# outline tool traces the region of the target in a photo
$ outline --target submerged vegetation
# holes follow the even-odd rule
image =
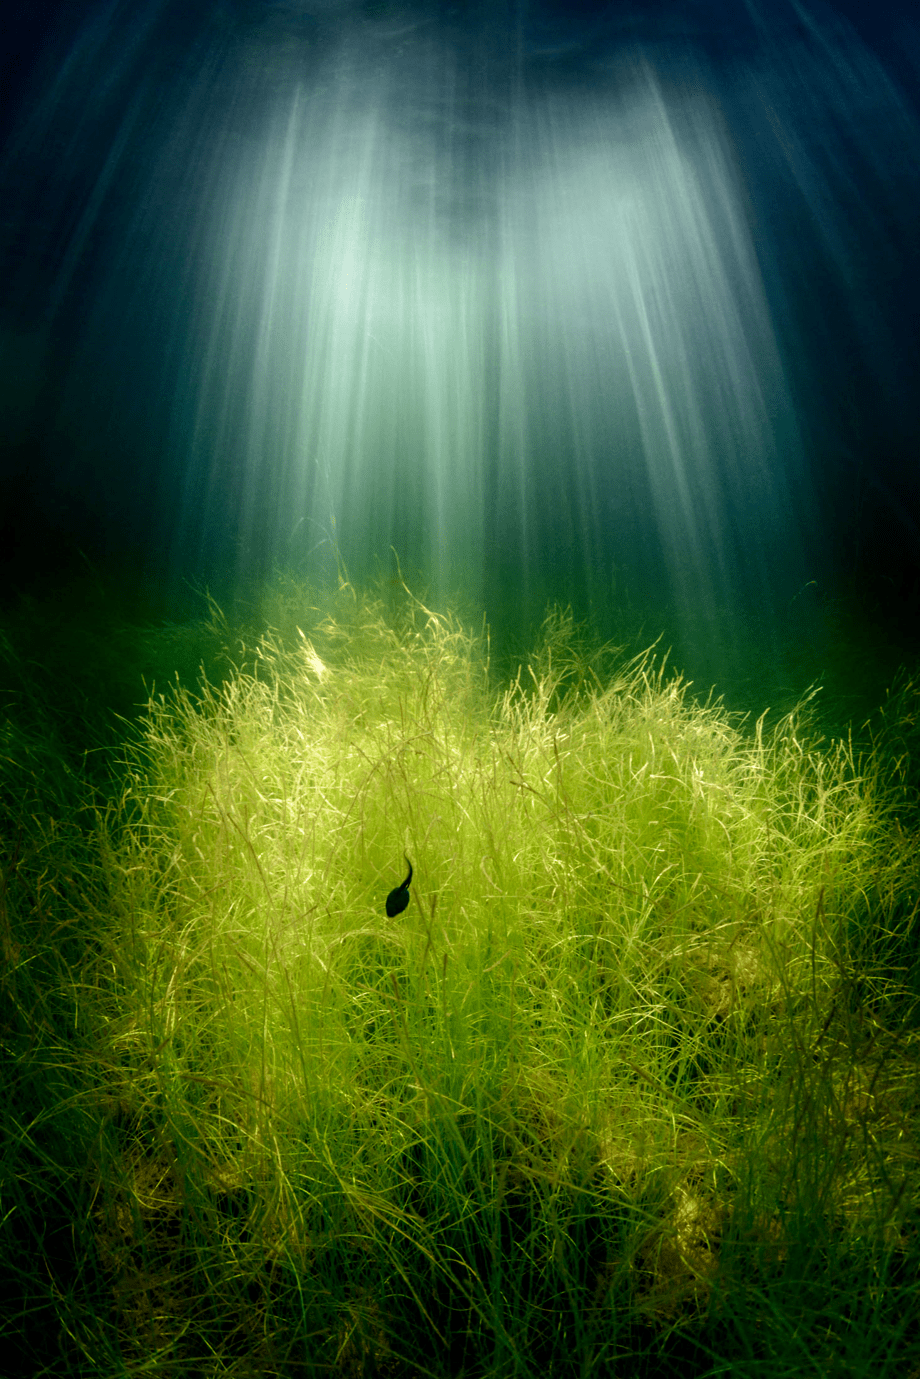
[[[343,588],[319,609],[304,589],[278,587],[265,619],[276,631],[241,639],[216,613],[197,632],[210,669],[157,686],[118,747],[82,713],[62,718],[12,636],[3,650],[6,722],[0,767],[3,1121],[0,1239],[3,1350],[28,1374],[304,1376],[870,1375],[920,1376],[918,819],[915,745],[920,686],[904,675],[860,742],[820,742],[807,705],[779,721],[743,722],[695,698],[659,657],[594,650],[561,613],[548,618],[540,644],[501,685],[490,676],[486,643],[407,595],[386,608]],[[139,665],[185,660],[193,633],[176,627],[149,634]],[[388,916],[384,903],[404,851],[415,866],[406,909]],[[108,769],[91,769],[71,748],[74,719],[96,733]]]

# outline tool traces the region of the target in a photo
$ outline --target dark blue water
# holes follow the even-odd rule
[[[550,600],[570,601],[603,629],[667,622],[687,664],[735,675],[740,646],[772,661],[836,636],[823,610],[861,587],[895,619],[916,594],[917,219],[918,215],[917,26],[905,9],[872,26],[850,13],[797,6],[695,7],[299,5],[107,5],[55,10],[19,36],[23,61],[5,113],[3,275],[0,329],[4,549],[12,567],[26,559],[33,530],[102,558],[130,552],[149,577],[252,585],[278,566],[360,582],[401,573],[434,600],[452,597],[523,633]]]

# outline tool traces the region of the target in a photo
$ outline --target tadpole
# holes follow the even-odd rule
[[[409,887],[413,873],[412,863],[404,852],[404,856],[409,868],[408,874],[403,883],[388,894],[385,907],[387,916],[394,917],[406,909],[409,903]]]

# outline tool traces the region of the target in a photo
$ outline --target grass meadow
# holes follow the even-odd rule
[[[210,606],[198,621],[133,626],[118,617],[23,606],[3,624],[0,760],[0,1125],[0,1373],[15,1375],[512,1379],[607,1376],[920,1377],[920,925],[919,681],[903,671],[869,722],[829,737],[809,697],[791,714],[741,718],[694,694],[659,651],[597,647],[559,610],[549,615],[536,646],[501,676],[489,664],[488,640],[404,592],[384,600],[278,582],[247,629]],[[383,901],[405,876],[404,852],[415,868],[407,910],[388,919]]]

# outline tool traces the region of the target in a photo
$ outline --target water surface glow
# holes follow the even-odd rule
[[[916,118],[881,64],[845,29],[801,23],[778,44],[766,30],[715,57],[701,40],[616,36],[539,46],[526,24],[464,30],[441,15],[295,7],[215,8],[207,22],[177,35],[169,6],[149,5],[129,22],[114,9],[84,25],[20,125],[4,170],[8,181],[33,168],[20,220],[37,244],[21,282],[41,277],[41,309],[30,316],[23,287],[6,353],[26,361],[6,408],[18,434],[43,426],[69,454],[60,483],[96,482],[129,525],[174,565],[253,575],[277,563],[368,577],[397,556],[435,598],[457,592],[477,608],[571,599],[602,616],[625,600],[658,601],[703,635],[726,634],[745,610],[784,607],[831,564],[828,493],[818,460],[855,442],[844,393],[854,367],[896,413],[908,378],[876,290],[900,252],[890,209],[917,180]]]

